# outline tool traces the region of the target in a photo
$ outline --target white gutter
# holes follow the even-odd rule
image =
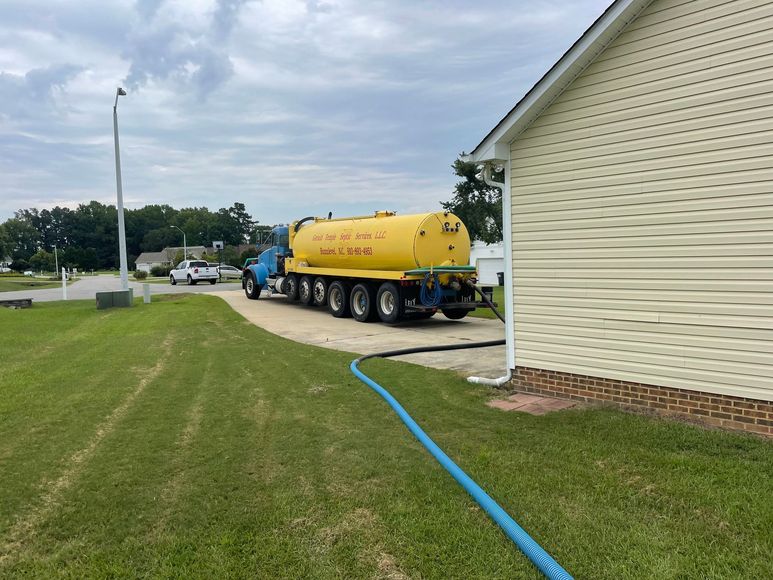
[[[513,272],[512,249],[512,213],[510,183],[510,156],[508,151],[506,159],[501,163],[504,168],[504,183],[496,182],[491,179],[491,173],[494,163],[485,163],[482,174],[483,180],[487,185],[500,189],[502,193],[502,213],[503,241],[505,256],[505,314],[506,366],[507,371],[505,375],[495,379],[473,376],[467,378],[468,382],[478,384],[500,387],[512,379],[512,371],[515,367],[514,307],[513,300]]]

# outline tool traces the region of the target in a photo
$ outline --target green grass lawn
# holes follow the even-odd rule
[[[504,291],[504,287],[500,286],[493,286],[493,301],[497,306],[497,308],[504,316],[505,312]],[[492,319],[496,319],[495,315],[490,308],[480,308],[467,315],[472,317]]]
[[[20,277],[0,277],[0,292],[19,291],[29,289],[43,289],[48,288],[61,287],[61,281],[55,281],[43,279],[36,279],[31,277],[18,276]],[[69,286],[73,281],[68,281]]]
[[[0,577],[357,578],[537,578],[539,573],[419,444],[380,398],[347,371],[352,355],[289,342],[250,325],[215,296],[179,295],[129,309],[95,310],[93,301],[36,304],[28,310],[0,310],[0,353]],[[769,441],[603,409],[574,409],[539,417],[487,408],[490,389],[469,384],[454,374],[393,361],[364,362],[362,369],[391,390],[436,442],[577,578],[773,578],[773,444]]]

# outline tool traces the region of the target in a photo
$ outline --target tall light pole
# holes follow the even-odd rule
[[[122,190],[122,185],[119,144],[117,113],[117,104],[119,96],[124,96],[128,93],[122,88],[118,86],[116,94],[113,112],[114,137],[115,149],[116,177],[117,187],[117,202],[118,224],[120,271],[120,276],[122,289],[128,289],[128,267],[126,249],[126,244],[124,214]]]
[[[184,242],[184,253],[183,260],[187,260],[187,241],[185,232],[180,228],[177,226],[173,225],[169,226],[178,230],[183,234]]]

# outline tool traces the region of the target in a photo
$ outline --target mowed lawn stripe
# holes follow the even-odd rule
[[[177,494],[169,492],[186,470],[191,461],[190,450],[198,435],[191,428],[191,420],[198,412],[196,406],[202,407],[201,394],[208,364],[207,355],[204,351],[194,365],[188,358],[175,356],[167,357],[165,371],[125,417],[82,475],[80,485],[69,494],[66,508],[49,520],[27,561],[39,561],[51,543],[61,536],[70,538],[70,544],[64,547],[60,557],[78,559],[85,552],[89,561],[102,573],[133,574],[136,567],[131,561],[132,551],[124,551],[124,544],[151,542],[163,532],[170,513],[179,508]],[[127,560],[110,558],[109,566],[105,567],[105,554],[125,553]]]
[[[168,576],[192,578],[361,577],[429,577],[538,578],[536,570],[489,519],[419,445],[383,401],[347,371],[352,355],[292,343],[248,325],[215,296],[179,296],[121,311],[103,320],[90,303],[76,314],[74,305],[63,305],[61,317],[71,312],[73,329],[80,317],[96,325],[97,352],[115,351],[114,373],[127,373],[120,363],[152,368],[167,336],[172,344],[161,371],[103,439],[77,478],[61,495],[60,507],[48,516],[11,565],[0,565],[0,575],[44,577]],[[674,577],[770,577],[773,509],[768,499],[773,473],[773,448],[768,441],[600,409],[576,409],[538,417],[487,408],[490,389],[469,384],[453,373],[392,361],[366,361],[366,371],[395,394],[429,434],[576,577],[611,578]],[[90,433],[124,399],[120,397],[87,424],[64,414],[76,426],[52,431],[71,438],[65,448],[70,454],[83,446],[89,435],[76,436],[77,426]],[[4,408],[11,422],[0,422],[0,441],[23,436],[26,403]],[[102,391],[114,388],[126,397],[126,387],[111,383],[109,373],[94,372],[103,382],[79,382],[99,401]],[[137,353],[127,355],[103,339],[119,331]],[[46,469],[40,466],[26,481],[32,488]],[[57,398],[55,382],[40,394]],[[0,397],[14,382],[0,379]],[[11,359],[24,356],[9,343]]]
[[[73,460],[82,462],[81,453],[92,445],[99,429],[142,383],[142,375],[165,356],[143,337],[127,337],[125,349],[117,349],[109,338],[115,336],[115,326],[106,334],[95,329],[93,319],[82,317],[86,303],[73,303],[59,308],[55,316],[50,313],[51,305],[40,305],[29,311],[20,330],[2,333],[0,340],[5,353],[20,353],[12,360],[26,360],[29,353],[45,352],[45,360],[34,360],[21,371],[0,373],[0,430],[13,436],[0,437],[0,489],[4,490],[5,501],[0,502],[0,538],[7,534],[15,523],[25,520],[25,510],[35,510],[35,506],[71,467]],[[5,311],[4,328],[8,329],[13,317],[23,311]],[[159,336],[159,349],[164,336]],[[58,334],[67,338],[59,341]],[[29,339],[37,335],[38,341]]]
[[[126,397],[96,428],[86,445],[69,456],[63,463],[64,467],[55,479],[44,480],[37,486],[43,492],[24,513],[18,514],[15,522],[6,535],[6,542],[0,545],[0,562],[11,560],[27,549],[29,544],[38,534],[38,528],[46,523],[47,519],[52,518],[63,506],[63,497],[72,486],[79,484],[79,479],[84,469],[88,468],[89,463],[98,451],[104,439],[111,436],[117,425],[131,409],[135,402],[143,393],[148,384],[156,378],[164,366],[163,358],[144,376],[139,379],[135,388]],[[162,354],[168,354],[167,347]]]
[[[58,513],[48,509],[49,520],[43,523],[28,556],[32,559],[43,557],[51,540],[46,531],[57,537],[65,534],[69,539],[66,554],[70,551],[74,554],[90,543],[87,535],[76,539],[75,530],[95,528],[100,535],[109,530],[109,537],[119,537],[131,524],[144,528],[159,504],[147,501],[153,492],[151,466],[155,463],[159,468],[158,491],[172,477],[167,471],[175,451],[171,443],[177,432],[186,428],[181,424],[182,410],[191,403],[191,392],[205,384],[202,374],[206,369],[206,359],[192,361],[181,355],[194,344],[206,340],[206,328],[202,328],[201,336],[191,337],[183,327],[171,325],[172,330],[161,345],[144,343],[142,349],[157,359],[156,366],[150,369],[136,369],[140,387],[128,397],[132,405],[119,406],[120,423],[108,416],[109,434],[100,425],[97,429],[100,444],[98,448],[92,442],[86,447],[90,461],[78,474],[82,477],[77,489],[64,497]],[[104,522],[93,519],[93,509],[103,510],[112,516]],[[118,519],[113,517],[117,508],[123,505],[129,507]],[[137,498],[125,492],[133,487],[142,492]],[[141,505],[153,509],[146,514],[136,507]],[[94,545],[105,544],[101,538]],[[104,386],[111,384],[108,378]],[[144,469],[136,469],[140,463]],[[112,490],[106,482],[112,482]]]

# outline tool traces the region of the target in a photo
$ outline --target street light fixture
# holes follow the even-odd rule
[[[170,225],[170,228],[174,228],[178,230],[183,234],[184,242],[184,253],[183,260],[187,260],[187,244],[186,235],[184,231],[180,228],[179,227],[174,225]]]
[[[118,130],[117,109],[118,97],[127,95],[126,91],[122,88],[118,86],[116,94],[113,112],[114,138],[116,171],[117,193],[118,230],[119,242],[120,274],[122,290],[128,290],[128,265],[127,261],[125,229],[122,186]]]

